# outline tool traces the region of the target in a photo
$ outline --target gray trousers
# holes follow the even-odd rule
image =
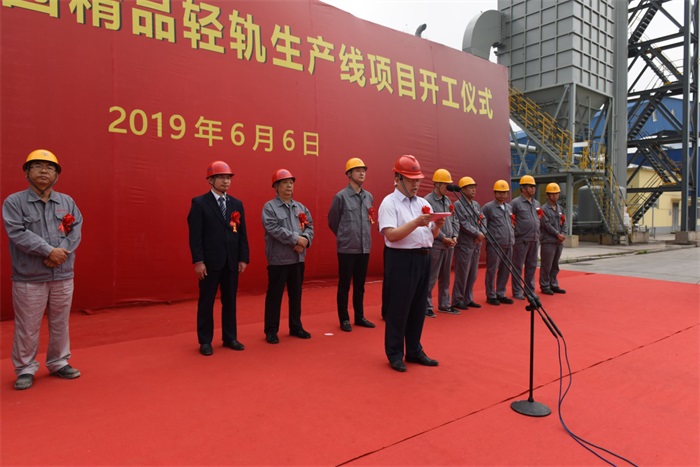
[[[534,279],[537,266],[539,241],[525,241],[516,239],[513,249],[512,261],[515,269],[521,276],[532,292],[535,293],[535,288]],[[511,282],[513,295],[515,297],[525,297],[524,292],[519,281],[514,276]]]
[[[539,281],[541,290],[545,290],[558,287],[559,285],[557,278],[559,271],[559,262],[563,248],[563,244],[557,243],[541,243],[540,252],[541,259]]]
[[[431,260],[431,265],[429,287],[429,292],[427,300],[427,309],[433,309],[432,296],[434,287],[437,281],[438,287],[438,307],[444,309],[449,308],[450,304],[450,276],[452,263],[454,252],[454,248],[450,248],[446,249],[433,247],[430,252]]]
[[[502,261],[494,246],[487,244],[486,249],[486,262],[485,285],[487,298],[492,299],[506,296],[506,288],[510,272],[508,268],[508,261],[512,260],[513,247],[509,246],[499,246],[507,260]],[[496,287],[494,291],[494,279],[496,283]]]
[[[13,282],[12,288],[15,326],[13,347],[11,356],[17,375],[26,374],[35,374],[40,366],[36,358],[38,353],[40,328],[43,316],[45,311],[48,320],[49,336],[49,341],[46,359],[46,365],[50,373],[55,372],[65,366],[70,357],[69,318],[74,287],[73,279],[42,282]]]
[[[473,287],[477,276],[480,253],[480,248],[466,248],[458,245],[455,249],[454,260],[454,282],[452,294],[452,306],[458,302],[462,302],[466,305],[473,301]]]

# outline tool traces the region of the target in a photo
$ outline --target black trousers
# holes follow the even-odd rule
[[[338,253],[338,273],[337,306],[339,321],[341,322],[349,320],[348,301],[351,280],[353,288],[353,299],[354,321],[360,321],[364,316],[364,309],[363,304],[366,278],[369,260],[369,254],[348,254]]]
[[[388,285],[386,280],[383,280],[382,287],[382,294],[381,315],[383,320],[386,320],[386,312],[388,304],[388,298],[387,293]],[[389,248],[384,245],[383,254],[383,264],[386,265],[386,260],[387,252]],[[386,269],[383,270],[386,272]]]
[[[404,355],[417,355],[423,350],[420,342],[425,316],[425,305],[428,293],[430,274],[430,260],[429,249],[420,251],[392,249],[385,249],[384,282],[386,286],[385,333],[385,352],[390,362],[403,359]]]
[[[282,299],[285,287],[286,285],[287,290],[289,310],[289,326],[290,332],[295,332],[303,329],[301,321],[301,309],[302,287],[304,276],[305,262],[300,262],[289,265],[268,265],[268,286],[265,301],[265,326],[264,330],[266,334],[279,332],[280,318]]]
[[[227,343],[237,339],[236,304],[236,300],[238,281],[238,269],[231,271],[227,264],[220,270],[207,270],[207,275],[199,283],[199,296],[197,314],[197,325],[198,343],[203,344],[209,344],[213,341],[214,325],[213,311],[217,290],[220,289],[220,298],[222,306],[221,316],[222,328],[222,340]]]

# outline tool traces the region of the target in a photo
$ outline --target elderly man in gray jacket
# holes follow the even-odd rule
[[[13,387],[19,391],[32,387],[35,372],[39,369],[37,357],[42,316],[46,313],[49,326],[49,342],[46,358],[46,365],[51,375],[66,379],[78,378],[81,372],[67,364],[70,358],[69,319],[74,287],[74,273],[75,251],[81,241],[82,216],[74,200],[68,195],[54,191],[53,187],[58,179],[61,169],[55,154],[45,150],[36,150],[29,154],[23,167],[30,188],[26,190],[12,194],[4,201],[2,210],[5,228],[8,235],[12,262],[12,290],[15,326],[14,341],[11,355],[17,377]]]
[[[272,185],[278,195],[263,206],[262,221],[265,234],[265,248],[268,265],[268,287],[265,300],[265,327],[266,341],[271,344],[279,343],[278,337],[282,297],[286,285],[289,305],[289,325],[290,335],[304,339],[310,339],[312,335],[303,328],[301,320],[301,303],[306,251],[311,245],[314,235],[313,221],[310,213],[306,207],[292,198],[294,188],[295,178],[288,169],[280,169],[274,172],[272,179]]]
[[[351,333],[352,327],[349,320],[348,299],[351,280],[353,285],[353,297],[354,325],[373,329],[375,325],[365,318],[363,304],[366,278],[372,241],[371,236],[371,226],[374,222],[373,195],[362,187],[366,177],[367,167],[360,158],[351,158],[346,162],[345,173],[349,180],[348,185],[336,194],[328,214],[329,227],[336,237],[338,262],[337,310],[341,330]]]

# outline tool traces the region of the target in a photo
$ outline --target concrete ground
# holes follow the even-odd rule
[[[674,235],[659,236],[646,244],[620,245],[600,245],[596,243],[580,242],[578,247],[564,248],[560,264],[561,269],[646,278],[696,284],[700,284],[700,249],[692,245],[678,245],[672,243]]]

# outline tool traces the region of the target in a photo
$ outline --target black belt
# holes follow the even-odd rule
[[[401,249],[386,247],[390,250],[403,253],[419,255],[428,255],[430,252],[430,248],[426,248],[406,249]]]

